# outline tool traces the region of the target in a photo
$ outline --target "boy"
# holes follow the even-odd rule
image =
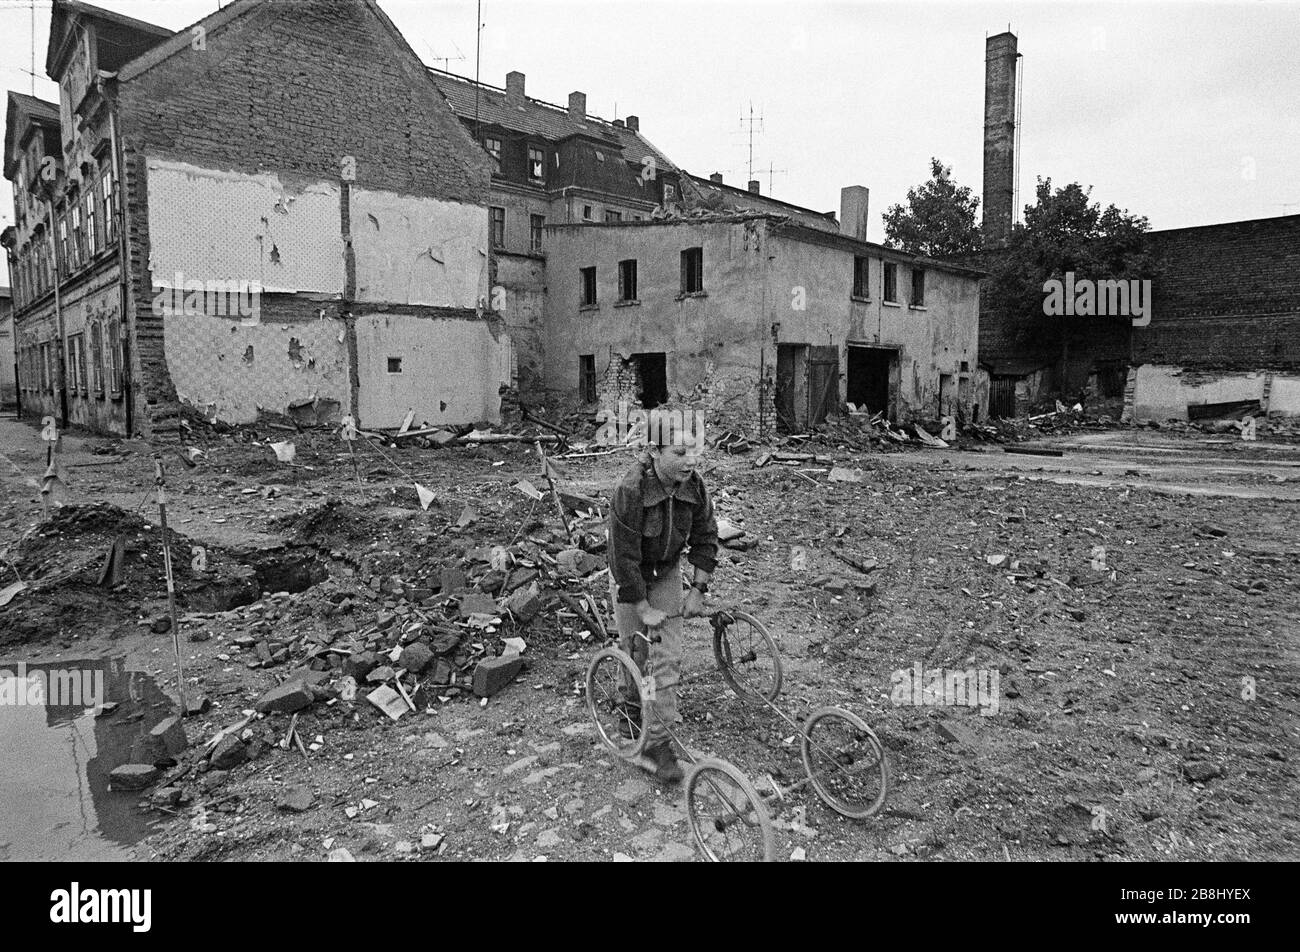
[[[672,750],[666,729],[677,721],[676,687],[681,673],[682,619],[701,615],[710,578],[716,567],[717,527],[710,498],[696,469],[703,449],[702,427],[686,430],[678,413],[651,411],[647,450],[614,489],[609,525],[609,562],[620,646],[655,683],[654,699],[648,702],[645,755],[655,762],[657,778],[672,784],[684,776]],[[679,558],[686,547],[695,573],[692,585],[683,599]],[[632,701],[629,713],[638,721],[640,712]],[[645,638],[656,635],[662,640],[650,644]]]

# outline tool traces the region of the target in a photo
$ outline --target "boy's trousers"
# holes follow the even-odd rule
[[[654,678],[655,685],[654,700],[644,704],[647,728],[647,746],[653,746],[667,738],[667,730],[676,724],[678,715],[677,686],[681,676],[682,660],[682,618],[683,590],[680,568],[677,564],[647,585],[647,599],[651,606],[671,617],[659,628],[647,633],[634,604],[617,602],[617,585],[611,580],[611,590],[615,608],[615,618],[620,637],[619,647],[633,659],[643,674]],[[638,632],[651,636],[657,635],[662,639],[656,643],[648,643]],[[633,684],[624,684],[628,697],[636,697]]]

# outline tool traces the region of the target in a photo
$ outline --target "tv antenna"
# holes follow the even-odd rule
[[[467,58],[459,48],[454,40],[449,40],[459,55],[453,57],[445,56],[439,56],[429,44],[426,40],[424,44],[429,51],[431,58],[435,63],[440,61],[444,64],[442,68],[444,72],[449,72],[449,63],[452,61],[463,61]]]
[[[773,178],[775,174],[787,174],[788,170],[784,169],[774,170],[773,163],[769,162],[769,167],[767,171],[769,176],[769,190],[768,194],[770,197],[773,193]]]
[[[747,167],[749,180],[753,180],[754,167],[753,158],[753,148],[755,127],[760,132],[764,131],[763,124],[762,108],[756,118],[752,101],[749,102],[748,109],[748,116],[742,115],[740,122],[742,126],[747,126],[748,142],[748,160]]]

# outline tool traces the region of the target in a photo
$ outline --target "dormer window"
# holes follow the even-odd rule
[[[540,182],[544,180],[544,172],[545,168],[544,153],[542,149],[530,146],[528,150],[529,164],[529,176],[531,180]]]
[[[500,139],[491,137],[487,137],[484,141],[484,146],[486,150],[493,159],[495,171],[500,171],[502,144]]]

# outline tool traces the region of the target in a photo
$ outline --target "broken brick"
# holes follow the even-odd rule
[[[279,712],[284,713],[292,713],[303,709],[311,704],[315,697],[311,687],[302,678],[293,678],[266,693],[255,705],[256,710],[261,713]]]
[[[478,697],[491,697],[508,685],[522,671],[523,661],[518,655],[508,655],[481,661],[475,670],[473,676],[472,689]]]

